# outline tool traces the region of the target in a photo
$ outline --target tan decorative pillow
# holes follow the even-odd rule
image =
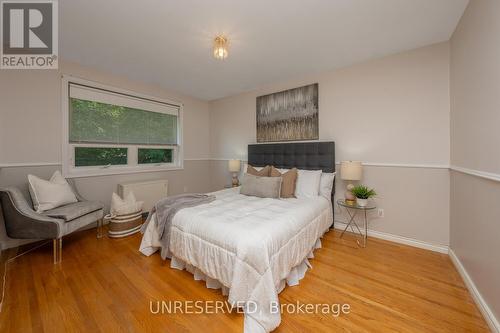
[[[279,170],[272,166],[271,168],[270,177],[282,177],[281,190],[281,198],[294,198],[296,184],[298,173],[297,169],[293,168],[282,174]]]
[[[247,173],[256,176],[265,177],[269,177],[270,171],[271,171],[271,167],[270,166],[266,166],[260,170],[259,171],[250,165],[248,165],[247,168]]]

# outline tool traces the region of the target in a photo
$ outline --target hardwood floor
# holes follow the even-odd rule
[[[204,301],[225,300],[219,291],[206,288],[204,282],[194,280],[191,274],[169,268],[169,260],[163,264],[158,254],[146,258],[138,252],[140,234],[124,239],[95,239],[95,230],[88,230],[65,238],[63,242],[63,263],[53,266],[50,244],[18,259],[8,267],[6,298],[0,318],[0,332],[242,332],[244,317],[240,314],[151,314],[149,301],[200,300]],[[315,251],[315,258],[311,260],[313,267],[298,286],[288,287],[280,294],[280,303],[334,303],[350,305],[350,313],[335,317],[330,314],[283,314],[281,326],[275,332],[488,332],[488,328],[447,255],[432,252],[371,238],[366,249],[358,249],[350,234],[339,240],[339,232],[332,230],[322,240],[323,248]]]

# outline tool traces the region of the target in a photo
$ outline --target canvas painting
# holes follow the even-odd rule
[[[257,142],[293,141],[304,140],[315,140],[319,139],[318,121],[318,83],[309,85],[267,95],[257,97],[256,106],[257,132]]]

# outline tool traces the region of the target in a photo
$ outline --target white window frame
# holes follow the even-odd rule
[[[109,86],[88,80],[68,75],[62,75],[62,96],[61,100],[62,106],[62,169],[64,177],[69,178],[124,174],[161,171],[180,170],[184,169],[183,144],[183,104],[176,101],[162,99],[114,87]],[[126,95],[168,104],[179,108],[177,124],[177,145],[118,144],[95,143],[71,143],[69,139],[69,119],[70,83],[78,84]],[[75,147],[105,147],[128,148],[127,165],[94,166],[88,167],[74,167],[74,153]],[[138,148],[173,149],[173,163],[143,164],[137,164]]]

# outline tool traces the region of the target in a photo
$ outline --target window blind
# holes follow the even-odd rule
[[[69,90],[70,130],[69,137],[71,143],[98,143],[121,144],[156,145],[177,145],[177,132],[179,112],[179,107],[177,106],[123,94],[88,87],[74,84],[70,84]]]

